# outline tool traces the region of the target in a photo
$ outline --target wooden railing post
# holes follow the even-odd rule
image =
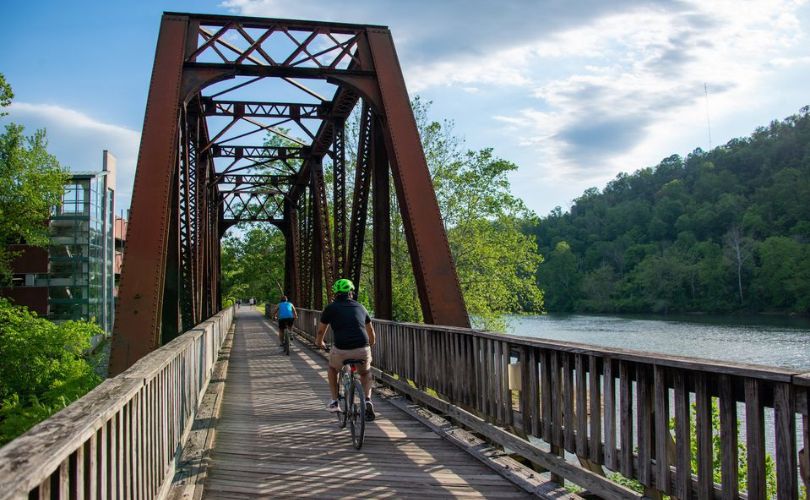
[[[105,381],[85,396],[0,449],[0,500],[35,497],[64,499],[131,498],[148,499],[157,498],[169,483],[186,434],[192,425],[197,406],[211,376],[213,365],[233,319],[233,309],[226,309],[141,359],[123,373]]]
[[[765,464],[767,454],[772,452],[777,468],[777,498],[796,498],[800,482],[807,482],[807,451],[797,451],[795,418],[802,416],[802,450],[809,450],[807,394],[810,376],[778,368],[704,360],[483,332],[477,330],[374,320],[378,335],[373,364],[385,382],[534,462],[538,469],[548,469],[555,481],[573,481],[607,498],[638,498],[604,477],[602,467],[642,483],[648,496],[672,495],[678,498],[765,498],[766,490]],[[746,438],[747,492],[740,488],[738,432],[744,421]],[[296,326],[314,336],[319,315],[318,311],[302,311]],[[563,449],[575,454],[583,465],[574,466],[563,461]],[[511,358],[515,354],[521,367],[511,373],[520,380],[509,381]],[[719,401],[720,429],[714,429],[714,401]],[[765,427],[765,412],[773,409],[775,428]],[[398,383],[394,375],[412,381],[418,389]],[[720,460],[720,483],[715,483],[715,458]],[[720,437],[720,456],[714,457],[714,437]],[[535,438],[546,442],[549,452],[534,446]],[[513,408],[513,394],[519,386],[519,409]],[[766,433],[774,448],[766,450]],[[438,392],[439,398],[427,394],[427,388]],[[697,455],[692,457],[692,443],[697,443]],[[693,457],[698,470],[692,470]]]

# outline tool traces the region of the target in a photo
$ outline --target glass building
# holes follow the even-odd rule
[[[126,220],[115,218],[115,157],[105,150],[101,172],[74,172],[67,182],[60,206],[54,208],[49,222],[50,242],[46,249],[24,245],[13,245],[12,251],[19,253],[12,262],[12,286],[0,289],[0,294],[53,321],[60,321],[84,319],[94,321],[107,333],[111,333],[115,317],[116,277],[120,270],[121,257],[126,230]]]
[[[78,319],[93,320],[107,332],[111,332],[114,319],[114,299],[115,277],[113,270],[115,258],[115,247],[113,227],[114,217],[114,190],[109,184],[109,171],[93,173],[75,173],[65,188],[62,204],[54,210],[50,221],[51,239],[49,249],[49,272],[47,276],[49,318],[55,321]]]
[[[112,333],[115,307],[116,273],[121,271],[117,264],[124,244],[116,239],[116,227],[125,228],[125,221],[116,224],[114,216],[115,158],[109,152],[104,151],[102,172],[73,172],[65,187],[61,205],[53,209],[49,223],[50,241],[46,252],[39,248],[21,245],[19,258],[12,264],[13,280],[12,287],[0,290],[0,295],[4,295],[53,321],[77,320],[81,319],[94,321],[108,334]]]

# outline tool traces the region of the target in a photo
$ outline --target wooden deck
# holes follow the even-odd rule
[[[275,329],[255,310],[244,307],[239,311],[215,445],[205,486],[204,498],[306,497],[421,498],[453,497],[521,498],[530,496],[507,480],[384,400],[374,398],[378,418],[367,425],[365,443],[361,451],[353,450],[348,429],[339,430],[336,418],[325,410],[328,394],[324,360],[298,345],[289,358],[279,353]]]

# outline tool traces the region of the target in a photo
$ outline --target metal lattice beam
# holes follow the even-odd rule
[[[374,231],[374,282],[375,312],[381,317],[391,316],[389,175],[393,180],[425,321],[462,327],[469,324],[405,85],[389,31],[380,26],[209,15],[167,13],[163,16],[150,87],[134,187],[109,372],[115,375],[165,341],[216,312],[222,304],[219,283],[219,240],[228,228],[239,223],[261,221],[276,225],[285,235],[286,290],[304,307],[320,306],[334,278],[348,274],[359,284],[368,212],[372,212]],[[362,100],[357,165],[346,166],[344,123]],[[325,156],[332,158],[332,204],[328,204],[323,167]],[[346,193],[346,167],[355,169],[354,193]],[[280,85],[281,90],[255,90],[269,84]],[[346,215],[348,196],[352,201],[352,215]]]

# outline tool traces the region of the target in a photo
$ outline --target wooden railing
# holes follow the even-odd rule
[[[233,320],[233,309],[228,308],[141,359],[124,373],[105,381],[85,396],[0,449],[0,500],[24,498],[89,498],[147,499],[159,497],[170,484],[177,459],[192,423],[199,402],[208,384],[221,347]]]
[[[654,497],[665,494],[679,498],[766,498],[766,462],[775,461],[777,499],[795,499],[808,482],[807,452],[810,448],[808,425],[808,394],[810,375],[777,368],[697,359],[498,334],[467,329],[374,320],[378,341],[373,348],[373,363],[381,380],[442,412],[466,426],[550,471],[557,479],[564,478],[607,498],[634,498],[639,496],[603,476],[612,472],[637,480],[646,489],[645,494]],[[320,312],[303,309],[295,326],[311,337],[316,331]],[[696,469],[691,468],[693,442],[696,446]],[[747,466],[743,479],[739,475],[739,461]],[[719,431],[712,421],[714,412],[719,413]],[[715,477],[715,461],[720,463],[720,477]],[[719,438],[719,452],[715,452],[714,438]]]

